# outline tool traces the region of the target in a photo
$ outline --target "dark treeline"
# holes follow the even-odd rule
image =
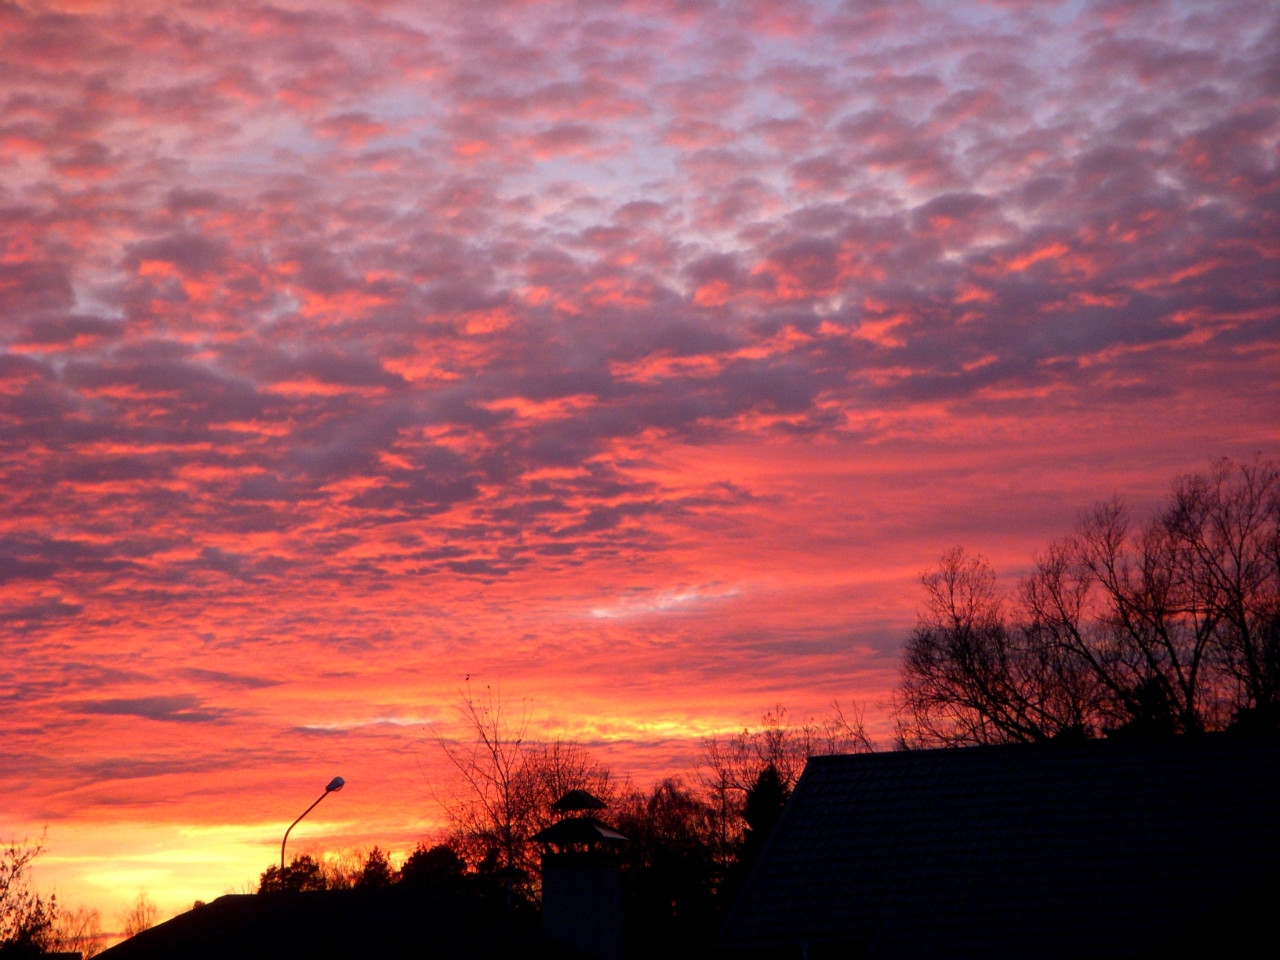
[[[1280,725],[1280,466],[1268,460],[1241,465],[1223,460],[1207,474],[1178,478],[1164,506],[1145,522],[1135,523],[1118,499],[1097,504],[1071,534],[1049,545],[1011,595],[998,592],[995,574],[983,558],[952,549],[923,580],[929,602],[906,646],[896,704],[901,744],[908,747],[1023,742],[1101,736],[1161,736],[1218,730],[1273,731]]]
[[[1156,515],[1136,523],[1118,500],[1099,503],[1070,534],[1050,544],[1011,593],[1000,592],[995,573],[983,558],[955,548],[922,578],[927,604],[906,644],[893,706],[900,748],[1034,742],[1100,737],[1161,737],[1224,730],[1253,733],[1280,729],[1280,466],[1260,459],[1244,466],[1223,460],[1206,474],[1179,478]],[[630,839],[620,852],[629,939],[644,955],[670,943],[707,944],[752,865],[811,755],[871,751],[859,711],[846,718],[837,705],[823,720],[794,724],[778,707],[755,729],[705,741],[697,769],[642,788],[614,776],[577,743],[529,738],[527,713],[492,695],[476,696],[468,688],[457,708],[466,737],[436,740],[455,775],[453,788],[438,794],[450,825],[433,843],[423,842],[397,869],[381,848],[335,856],[298,855],[282,870],[274,864],[261,875],[260,892],[411,886],[478,898],[532,919],[540,896],[539,846],[532,838],[556,819],[551,803],[572,789],[587,790],[608,805],[602,816]]]
[[[776,820],[807,759],[812,754],[871,750],[858,713],[849,718],[836,706],[823,720],[792,724],[781,707],[765,715],[759,728],[705,741],[700,765],[688,776],[666,778],[644,790],[614,777],[580,745],[562,740],[540,741],[527,738],[527,717],[494,696],[475,697],[468,691],[459,705],[460,718],[472,736],[462,741],[437,740],[456,773],[456,789],[441,797],[451,828],[434,843],[422,842],[397,870],[380,848],[334,856],[297,855],[284,869],[272,864],[260,877],[260,893],[411,885],[500,902],[516,914],[533,914],[539,901],[539,846],[532,838],[557,818],[550,804],[572,789],[586,790],[607,803],[601,816],[630,839],[620,852],[628,933],[635,947],[670,942],[710,942],[724,912]]]

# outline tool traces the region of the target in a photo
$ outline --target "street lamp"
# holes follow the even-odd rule
[[[282,840],[280,867],[282,883],[283,877],[285,853],[285,847],[289,834],[293,828],[299,822],[327,796],[332,792],[336,792],[342,789],[345,784],[344,779],[340,776],[336,776],[326,785],[324,793],[305,810],[287,829]]]

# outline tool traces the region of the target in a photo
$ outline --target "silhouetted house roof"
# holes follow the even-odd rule
[[[567,845],[608,843],[613,844],[626,843],[628,838],[611,827],[592,817],[583,816],[564,819],[541,831],[534,836],[533,840],[544,844]]]
[[[317,960],[328,956],[353,960],[412,957],[427,960],[528,957],[537,960],[587,960],[580,953],[540,935],[535,917],[512,915],[499,906],[477,902],[475,898],[409,887],[398,886],[372,890],[345,890],[257,895],[227,895],[147,930],[99,955],[104,960],[231,960],[235,958],[269,958],[273,960]]]
[[[1217,955],[1251,930],[1275,944],[1280,853],[1280,739],[1249,740],[1215,735],[1150,743],[1103,741],[812,758],[721,931],[724,948],[761,957],[969,958]]]

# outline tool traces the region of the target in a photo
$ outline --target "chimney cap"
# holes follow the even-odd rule
[[[574,789],[569,791],[552,804],[552,809],[562,812],[605,809],[606,804],[602,801],[587,791],[579,789]]]

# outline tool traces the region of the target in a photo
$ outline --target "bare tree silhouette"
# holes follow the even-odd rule
[[[84,960],[90,960],[103,950],[105,940],[101,923],[101,915],[99,910],[81,906],[72,911],[63,910],[59,912],[49,946],[49,952],[78,952]]]
[[[537,741],[528,740],[529,716],[527,702],[514,709],[486,686],[484,697],[476,697],[468,687],[456,705],[457,716],[470,738],[459,742],[437,735],[436,743],[459,775],[463,790],[443,803],[454,827],[455,844],[480,871],[493,874],[502,882],[509,906],[517,893],[531,894],[536,886],[537,856],[531,837],[549,824],[550,804],[570,789],[584,789],[607,800],[613,793],[609,772],[595,764],[581,746],[565,740]]]
[[[1110,735],[1146,736],[1248,726],[1275,729],[1280,723],[1280,470],[1269,460],[1240,465],[1223,460],[1208,474],[1179,478],[1164,509],[1145,523],[1136,526],[1118,498],[1097,504],[1070,535],[1051,544],[1011,598],[998,594],[995,575],[985,560],[956,548],[943,556],[938,567],[922,576],[928,603],[905,647],[901,681],[896,699],[900,741],[907,746],[1044,740],[1056,737]]]
[[[120,918],[122,932],[125,938],[130,938],[154,926],[158,919],[159,913],[158,908],[150,899],[146,891],[140,891],[131,906],[122,913]]]
[[[44,851],[44,837],[34,843],[14,840],[0,848],[0,951],[37,953],[42,951],[51,939],[58,913],[56,896],[43,897],[36,890],[31,879],[31,865]]]

